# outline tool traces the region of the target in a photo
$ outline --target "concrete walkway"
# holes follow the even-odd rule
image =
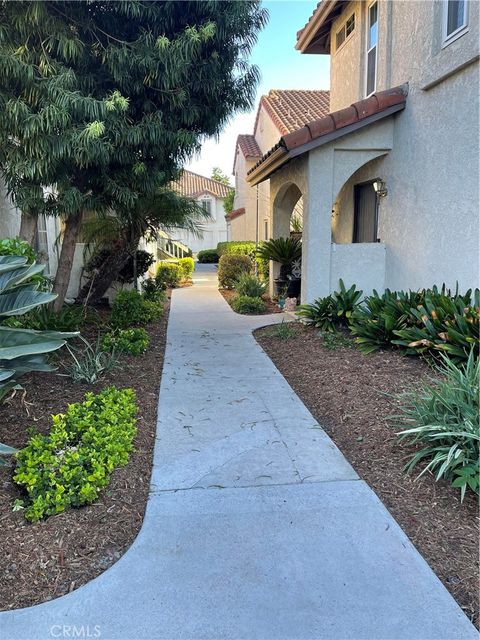
[[[38,640],[57,637],[100,637],[104,639],[224,640],[446,640],[478,638],[476,631],[366,483],[361,481],[251,336],[253,327],[280,320],[281,316],[252,318],[235,315],[216,290],[216,276],[210,267],[197,270],[193,287],[174,291],[160,401],[152,486],[143,528],[129,551],[108,571],[68,596],[31,608],[0,614],[0,638]]]

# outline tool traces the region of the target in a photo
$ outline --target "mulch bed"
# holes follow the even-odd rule
[[[295,336],[288,340],[273,336],[271,327],[255,331],[256,339],[328,434],[334,441],[358,473],[377,494],[426,560],[472,621],[478,625],[478,544],[479,536],[477,499],[470,493],[460,504],[459,491],[445,482],[435,482],[433,475],[426,475],[416,481],[418,473],[408,477],[402,470],[412,451],[411,445],[399,442],[395,435],[396,428],[387,422],[387,417],[398,414],[398,402],[388,394],[396,394],[432,375],[425,362],[418,358],[409,358],[391,350],[364,356],[349,339],[350,346],[327,348],[317,330],[295,324]]]
[[[104,378],[93,385],[77,384],[55,373],[31,374],[22,379],[27,392],[25,405],[17,395],[11,403],[0,406],[0,441],[18,447],[24,446],[28,438],[27,429],[32,426],[42,432],[49,431],[50,415],[65,411],[67,403],[81,401],[87,391],[100,392],[105,386],[130,387],[136,390],[138,403],[137,426],[138,431],[134,442],[135,448],[126,467],[114,471],[110,484],[95,503],[84,507],[72,509],[34,524],[28,523],[20,511],[12,512],[14,499],[22,497],[20,491],[11,480],[12,468],[0,467],[0,527],[2,531],[2,552],[0,556],[0,609],[14,609],[48,601],[72,591],[97,576],[117,561],[132,543],[142,524],[148,494],[155,437],[158,395],[165,347],[168,310],[168,302],[164,317],[147,328],[151,342],[146,353],[138,357],[122,356],[119,369],[114,369]],[[96,330],[89,327],[81,333],[91,340],[95,338]]]
[[[276,313],[282,313],[282,310],[278,307],[277,303],[270,298],[266,293],[262,298],[265,304],[265,309],[260,315]],[[237,297],[237,293],[233,290],[229,289],[219,289],[219,291],[227,302],[230,304],[235,297]]]

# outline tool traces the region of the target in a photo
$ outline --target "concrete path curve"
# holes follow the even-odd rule
[[[359,478],[251,336],[252,329],[281,317],[244,317],[234,314],[216,290],[216,276],[210,267],[195,272],[194,287],[174,291],[160,397],[157,438],[150,498],[141,532],[128,552],[104,574],[71,594],[39,606],[0,614],[1,640],[68,638],[196,640],[466,640],[478,637],[474,628],[373,492]]]

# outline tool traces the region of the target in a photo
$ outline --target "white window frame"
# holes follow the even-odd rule
[[[468,0],[465,0],[464,5],[463,24],[450,34],[447,33],[448,25],[448,10],[449,0],[443,0],[442,37],[442,49],[465,34],[469,29],[468,25],[469,17],[469,4]]]
[[[379,4],[378,0],[369,3],[367,7],[367,18],[366,22],[367,28],[365,46],[366,55],[365,56],[365,96],[368,97],[374,94],[377,88],[378,59],[379,21]],[[369,47],[370,25],[370,8],[376,4],[377,6],[377,38],[374,47]],[[375,46],[375,77],[373,90],[369,93],[367,93],[368,89],[368,56],[370,52]]]
[[[214,209],[213,204],[213,198],[207,195],[201,197],[200,204],[203,209],[207,211],[210,215],[211,219],[215,219]]]
[[[355,32],[357,24],[356,13],[354,10],[346,19],[343,23],[341,27],[336,31],[335,36],[335,53],[343,48],[347,41],[349,41]],[[341,44],[337,47],[337,37],[340,32],[344,30],[346,34],[347,23],[353,16],[354,22],[354,26],[351,32],[347,35],[345,35],[345,38]]]

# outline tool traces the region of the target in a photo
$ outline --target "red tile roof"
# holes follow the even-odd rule
[[[309,19],[303,28],[297,32],[297,38],[296,49],[303,53],[326,54],[330,54],[330,46],[331,26],[336,17],[342,12],[344,8],[349,2],[349,0],[320,0]]]
[[[183,170],[182,174],[178,180],[172,183],[172,188],[184,196],[195,197],[207,192],[219,198],[225,198],[232,189],[231,187],[213,179],[205,177],[187,170]]]
[[[226,220],[230,221],[236,218],[245,214],[245,208],[242,207],[235,210],[234,210],[225,216]]]
[[[258,158],[262,156],[262,153],[253,134],[242,134],[237,137],[237,146],[239,146],[243,154],[247,158]]]
[[[292,157],[297,156],[336,137],[344,135],[351,130],[346,128],[351,125],[358,128],[387,115],[404,108],[408,91],[408,85],[403,85],[387,90],[378,92],[363,100],[354,103],[349,107],[333,112],[321,118],[308,122],[296,130],[281,137],[279,141],[263,156],[247,174],[247,180],[255,185],[265,179]],[[307,144],[308,148],[302,149]],[[315,140],[318,144],[312,144]]]
[[[329,110],[330,96],[329,91],[321,90],[279,90],[273,89],[266,95],[262,96],[260,102],[257,113],[254,129],[254,133],[257,127],[260,111],[263,106],[277,128],[280,134],[284,135],[293,131],[302,126],[304,122],[316,119],[328,114]]]

